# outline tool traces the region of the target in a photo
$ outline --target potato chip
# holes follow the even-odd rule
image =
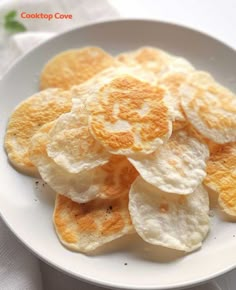
[[[172,129],[172,125],[169,119],[169,112],[164,100],[165,96],[168,94],[167,90],[161,87],[154,87],[129,75],[122,75],[101,86],[98,91],[90,95],[87,102],[87,108],[89,112],[89,128],[94,137],[110,152],[114,154],[130,155],[141,154],[147,154],[153,152],[161,145],[167,141],[170,136]]]
[[[203,180],[206,175],[205,169],[206,167],[206,161],[209,156],[209,152],[207,146],[199,142],[197,139],[189,137],[185,131],[180,130],[173,133],[167,143],[160,147],[160,149],[142,158],[128,158],[144,179],[156,187],[166,192],[181,194],[191,194]]]
[[[56,164],[47,154],[46,148],[49,136],[49,132],[53,126],[53,122],[50,123],[46,124],[38,130],[36,134],[32,137],[31,142],[29,149],[29,156],[34,165],[36,166],[42,178],[51,188],[57,192],[60,192],[77,202],[86,202],[93,199],[98,195],[99,187],[95,183],[95,179],[103,179],[96,170],[96,169],[88,171],[83,172],[79,174],[70,173],[65,170]]]
[[[12,164],[19,170],[24,173],[32,175],[37,174],[37,170],[29,159],[28,154],[28,148],[30,141],[30,139],[39,128],[46,123],[54,120],[63,113],[70,111],[72,103],[71,102],[71,95],[69,92],[58,89],[48,89],[35,94],[18,105],[12,114],[9,121],[5,138],[5,149]]]
[[[189,137],[185,131],[180,130],[173,133],[167,143],[160,147],[160,149],[151,154],[147,155],[143,158],[128,158],[141,175],[147,182],[164,191],[183,195],[192,193],[204,179],[206,175],[205,171],[206,163],[209,153],[207,146],[201,143],[196,139]]]
[[[214,152],[216,152],[220,149],[222,145],[216,143],[204,136],[193,126],[192,127],[191,123],[188,123],[187,126],[186,125],[184,129],[187,133],[188,131],[188,135],[199,140],[199,142],[206,144],[208,147],[210,154],[214,154]]]
[[[143,70],[152,72],[155,74],[156,78],[162,76],[164,73],[171,72],[189,73],[189,72],[194,70],[192,64],[185,59],[181,57],[177,57],[169,54],[159,49],[152,47],[142,47],[137,50],[123,53],[117,56],[117,60],[125,65],[129,66],[142,65]]]
[[[134,181],[138,174],[135,169],[125,157],[121,156],[111,156],[109,162],[104,165],[87,171],[83,171],[79,173],[70,173],[55,163],[47,154],[46,148],[49,138],[49,133],[55,123],[52,122],[44,125],[31,139],[31,145],[29,149],[29,155],[32,161],[37,168],[44,181],[54,190],[61,193],[75,201],[83,203],[98,197],[105,199],[108,198],[115,198],[128,194],[132,182]]]
[[[138,177],[131,188],[129,196],[129,209],[133,225],[135,229],[142,239],[149,243],[187,252],[193,251],[200,247],[209,230],[209,218],[208,214],[209,210],[209,205],[208,194],[202,185],[199,185],[191,195],[178,195],[171,193],[165,193],[144,181],[141,177]]]
[[[74,85],[77,85],[84,82],[103,70],[115,64],[114,58],[100,48],[96,47],[86,47],[81,49],[65,51],[57,55],[50,60],[45,66],[41,74],[40,83],[40,88],[43,89],[55,87],[58,88],[68,89]]]
[[[125,235],[133,232],[133,228],[128,209],[128,195],[127,195],[121,199],[106,200],[96,199],[87,203],[83,204],[76,203],[64,196],[58,194],[57,197],[54,212],[54,224],[58,237],[62,243],[64,245],[68,248],[76,251],[88,253],[107,243]]]
[[[216,83],[209,75],[203,72],[195,72],[190,74],[185,84],[181,88],[181,104],[188,119],[193,126],[203,135],[216,143],[222,144],[236,141],[236,97],[232,92]]]
[[[234,216],[236,216],[236,143],[229,143],[221,146],[218,151],[211,154],[210,158],[207,163],[207,175],[204,181],[205,185],[209,187],[219,193],[219,198],[218,200],[220,205],[227,214]]]
[[[163,85],[168,88],[169,92],[170,92],[168,96],[170,98],[166,101],[171,106],[170,108],[171,114],[173,121],[173,131],[181,129],[187,125],[187,121],[184,114],[183,110],[181,106],[181,96],[179,90],[180,86],[184,83],[187,77],[186,74],[177,72],[168,72],[158,79],[158,84]]]
[[[191,84],[195,87],[199,87],[199,88],[207,90],[209,88],[209,84],[211,84],[215,82],[214,78],[208,73],[203,71],[197,71],[192,74],[191,75]]]
[[[195,70],[193,66],[190,62],[185,59],[181,57],[178,57],[172,56],[169,62],[168,63],[167,73],[176,73],[187,74]]]
[[[165,52],[159,49],[152,47],[142,47],[139,49],[134,51],[128,52],[123,53],[117,56],[117,60],[122,63],[128,66],[130,66],[141,65],[144,70],[153,72],[157,76],[167,71],[167,67],[172,57]]]
[[[73,99],[73,104],[71,112],[62,115],[55,121],[55,125],[50,132],[47,148],[48,156],[53,159],[56,163],[70,173],[79,173],[84,170],[88,170],[108,162],[110,155],[94,138],[91,134],[88,128],[88,116],[83,102],[79,99]]]

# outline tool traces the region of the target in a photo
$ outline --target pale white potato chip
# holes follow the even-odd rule
[[[168,140],[172,131],[172,123],[170,120],[169,112],[165,102],[165,97],[169,92],[164,88],[160,86],[152,86],[148,83],[129,75],[121,75],[104,84],[100,84],[99,90],[89,96],[86,107],[89,112],[89,128],[95,139],[99,141],[110,153],[124,155],[128,156],[133,155],[139,155],[151,153]]]
[[[120,237],[134,232],[128,209],[128,194],[121,198],[109,200],[110,199],[104,200],[98,199],[82,204],[76,203],[62,195],[58,194],[56,200],[53,219],[55,228],[58,236],[63,245],[64,245],[68,248],[76,251],[88,253],[103,245]]]
[[[194,66],[188,61],[184,58],[180,57],[172,56],[168,64],[167,72],[172,72],[172,73],[176,72],[177,73],[181,73],[188,74],[190,72],[195,70]]]
[[[54,190],[68,197],[74,201],[82,203],[87,202],[97,197],[104,199],[111,199],[120,197],[128,194],[131,185],[138,175],[138,173],[125,156],[111,156],[108,162],[103,165],[87,171],[83,171],[79,173],[70,173],[57,164],[47,155],[46,148],[48,141],[48,136],[50,131],[53,126],[53,123],[49,123],[45,125],[32,137],[29,152],[30,159],[37,168],[43,180]]]
[[[186,83],[180,88],[181,98],[181,104],[190,123],[204,136],[217,143],[222,144],[236,141],[236,97],[232,92],[218,84],[210,75],[203,72],[194,72],[189,74]]]
[[[77,98],[78,99],[73,99],[73,104],[71,112],[62,115],[55,121],[55,125],[50,131],[47,149],[48,156],[53,159],[56,163],[70,173],[79,173],[85,170],[89,170],[95,167],[106,163],[109,159],[110,155],[94,138],[91,134],[88,127],[88,117],[85,105],[82,100]]]
[[[97,181],[102,179],[101,173],[94,169],[77,174],[67,172],[67,171],[55,163],[47,154],[46,147],[48,142],[50,129],[54,127],[53,126],[54,122],[46,124],[38,130],[38,131],[31,139],[31,143],[29,149],[29,156],[31,161],[35,165],[39,172],[43,180],[55,191],[65,195],[73,200],[77,202],[86,202],[93,199],[98,195],[99,191],[99,186]]]
[[[186,131],[180,130],[173,133],[167,143],[160,147],[160,149],[142,158],[128,158],[140,174],[147,182],[164,191],[183,195],[192,193],[203,180],[206,175],[205,169],[206,167],[206,161],[209,156],[209,151],[207,146],[199,142],[198,140],[187,135]]]
[[[183,251],[190,252],[200,247],[210,228],[208,213],[209,211],[209,205],[208,194],[202,185],[199,185],[193,194],[187,196],[185,195],[178,195],[171,193],[167,193],[163,192],[149,184],[140,177],[138,177],[131,187],[129,198],[129,209],[133,225],[135,229],[142,239],[149,243]]]

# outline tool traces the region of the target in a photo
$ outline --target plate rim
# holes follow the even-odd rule
[[[21,244],[32,254],[42,261],[51,266],[59,271],[64,273],[69,276],[80,280],[84,282],[103,287],[110,289],[110,288],[115,289],[153,290],[160,290],[181,289],[202,284],[233,270],[236,268],[236,262],[222,269],[215,272],[210,275],[203,276],[200,278],[182,283],[172,285],[162,286],[154,286],[150,285],[143,288],[143,286],[128,286],[125,284],[120,283],[119,285],[110,282],[99,280],[95,278],[82,275],[69,270],[63,269],[63,267],[45,257],[36,250],[28,243],[21,238],[15,231],[13,227],[9,224],[2,213],[1,206],[0,204],[0,216],[7,227],[14,235]],[[73,28],[62,32],[48,39],[37,45],[32,49],[25,54],[17,58],[9,67],[3,76],[0,80],[0,84],[2,84],[14,68],[23,60],[28,57],[29,54],[33,53],[42,46],[57,38],[60,38],[69,33],[75,32],[79,30],[86,29],[90,27],[112,23],[116,23],[118,25],[122,22],[132,22],[132,23],[136,22],[140,23],[141,22],[152,23],[158,25],[163,25],[163,24],[181,29],[184,29],[208,38],[221,44],[225,46],[229,49],[236,53],[236,49],[227,43],[216,37],[211,35],[204,31],[190,27],[189,26],[173,22],[153,19],[137,18],[124,18],[120,19],[115,19],[109,20],[95,21],[91,23]]]
[[[235,48],[221,39],[217,37],[211,35],[207,33],[207,32],[200,29],[193,28],[186,25],[175,22],[161,20],[140,18],[134,18],[124,17],[120,19],[116,19],[100,20],[80,26],[75,27],[59,33],[44,41],[40,43],[31,49],[25,54],[18,57],[16,59],[8,68],[0,80],[0,82],[4,81],[4,80],[13,68],[22,60],[30,54],[41,47],[42,46],[54,39],[58,38],[68,33],[73,32],[77,30],[85,29],[89,27],[105,24],[123,22],[147,22],[159,24],[164,24],[175,27],[182,28],[189,31],[202,35],[211,39],[223,45],[228,47],[232,51],[236,52],[236,48]]]

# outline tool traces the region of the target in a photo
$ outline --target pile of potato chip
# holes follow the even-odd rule
[[[152,47],[143,47],[135,51],[126,52],[114,57],[97,47],[87,47],[82,49],[65,51],[51,59],[42,70],[40,81],[40,91],[18,105],[10,117],[5,138],[5,146],[9,159],[16,169],[27,174],[41,177],[57,194],[53,220],[57,234],[61,242],[68,248],[82,252],[89,252],[104,244],[123,236],[135,232],[147,243],[190,252],[200,247],[210,228],[208,187],[214,190],[219,196],[219,204],[223,211],[232,216],[236,216],[236,99],[233,93],[216,82],[210,74],[197,70],[186,60]]]

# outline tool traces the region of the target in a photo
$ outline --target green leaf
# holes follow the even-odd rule
[[[10,11],[4,16],[5,22],[11,21],[15,19],[17,15],[17,11],[16,10],[12,10]]]
[[[12,20],[14,21],[11,21],[5,22],[4,26],[6,30],[7,30],[12,33],[22,32],[26,31],[26,27],[22,24],[20,22],[16,21]]]
[[[17,11],[15,10],[10,10],[4,17],[4,27],[8,32],[13,33],[22,32],[26,31],[26,28],[21,22],[17,21],[16,17],[17,15]]]

